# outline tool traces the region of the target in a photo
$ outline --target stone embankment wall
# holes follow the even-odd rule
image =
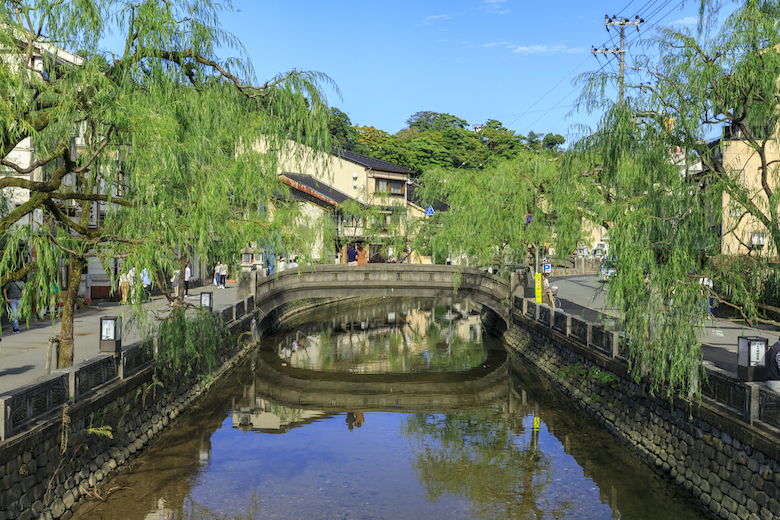
[[[627,375],[625,363],[596,353],[584,353],[567,338],[526,318],[516,311],[503,337],[508,349],[515,354],[514,362],[532,363],[586,411],[627,444],[651,465],[687,491],[716,517],[731,520],[780,520],[780,446],[777,442],[778,432],[766,431],[719,412],[704,402],[673,401],[648,395],[643,383],[634,383]],[[499,320],[498,316],[488,314],[486,327]]]
[[[105,492],[98,485],[110,475],[122,470],[157,435],[172,423],[183,410],[207,390],[204,384],[190,384],[193,378],[163,381],[157,380],[153,364],[130,377],[106,384],[87,398],[64,406],[58,415],[40,421],[36,426],[0,444],[0,520],[20,520],[69,518],[79,506],[82,499],[102,496]],[[249,314],[227,325],[223,346],[219,354],[223,364],[210,376],[214,381],[233,368],[237,358],[248,352],[242,348],[253,316]],[[110,427],[112,438],[101,433],[101,428]]]

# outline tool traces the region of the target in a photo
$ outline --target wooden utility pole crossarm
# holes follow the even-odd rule
[[[619,56],[620,64],[620,70],[619,75],[620,79],[619,96],[619,103],[622,104],[624,96],[624,81],[625,59],[625,26],[635,26],[639,31],[639,25],[645,21],[636,16],[635,21],[631,22],[626,18],[620,18],[613,16],[611,20],[609,16],[605,16],[605,24],[608,32],[610,26],[618,26],[620,29],[620,48],[607,49],[606,47],[599,49],[593,48],[591,52],[595,55],[600,54],[615,54]]]

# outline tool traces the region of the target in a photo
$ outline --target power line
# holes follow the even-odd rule
[[[526,114],[536,112],[530,110],[547,96],[565,80],[577,71],[590,58],[588,57],[576,66],[558,82],[541,96],[532,104],[506,126],[510,126]],[[567,94],[557,103],[545,111],[542,115],[527,126],[522,132],[524,133],[551,111],[557,108],[561,108],[558,105],[575,92],[578,88],[576,87]],[[637,12],[636,18],[640,18],[639,13],[647,12],[659,0],[648,0]],[[656,8],[647,16],[648,20],[653,17],[662,9],[673,0],[665,0],[661,6]],[[596,73],[603,71],[607,65],[611,66],[614,70],[613,56],[597,69]],[[682,0],[664,15],[659,18],[655,25],[666,17],[675,9],[679,7],[683,4]],[[462,167],[475,157],[478,152],[488,144],[488,141],[468,158],[463,163]],[[628,45],[641,38],[641,34],[639,33],[627,42]],[[624,13],[635,0],[630,0],[628,4],[620,11]],[[493,157],[501,148],[494,151],[488,158]],[[612,40],[611,32],[610,34],[610,40]],[[601,46],[606,46],[606,42]]]

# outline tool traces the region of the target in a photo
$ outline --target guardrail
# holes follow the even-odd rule
[[[113,382],[128,378],[151,366],[155,358],[155,351],[152,341],[147,340],[124,347],[118,354],[105,354],[66,369],[56,371],[44,378],[38,383],[20,388],[0,396],[0,442],[21,433],[32,427],[40,421],[60,413],[63,405],[87,399],[100,389]],[[254,299],[250,297],[226,308],[213,311],[223,319],[229,333],[236,329],[249,330],[249,323],[239,325],[234,319],[244,315],[246,311],[254,308]]]

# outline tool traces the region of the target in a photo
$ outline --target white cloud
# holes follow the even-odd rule
[[[544,45],[535,44],[526,46],[512,45],[507,47],[512,50],[513,53],[524,54],[570,54],[583,52],[586,49],[580,48],[571,48],[564,45]]]
[[[483,8],[487,10],[491,13],[493,13],[501,15],[509,13],[511,11],[508,9],[503,9],[504,5],[509,1],[507,0],[484,0]]]
[[[693,16],[690,16],[683,18],[670,23],[670,26],[681,25],[691,27],[695,26],[697,23],[697,18]]]
[[[441,21],[450,19],[449,15],[444,14],[442,15],[434,15],[426,17],[423,23],[426,24],[432,24]]]
[[[487,43],[480,45],[480,47],[487,48],[500,46],[505,47],[512,47],[512,45],[508,42],[489,42],[491,43]]]

